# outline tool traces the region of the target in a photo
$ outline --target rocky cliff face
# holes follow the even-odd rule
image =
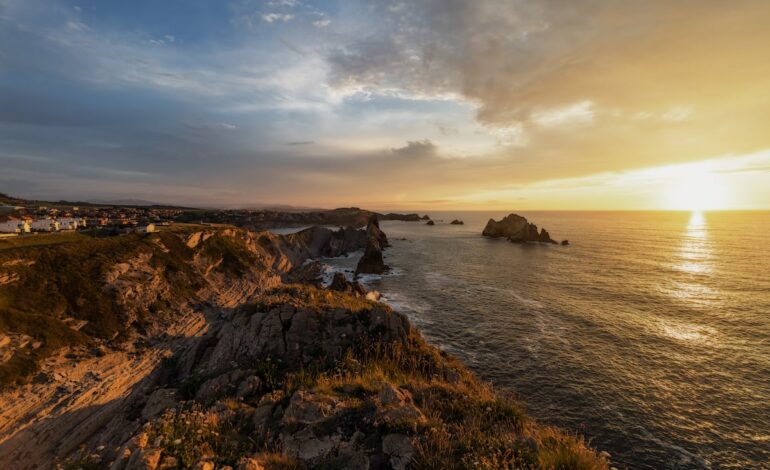
[[[40,370],[30,383],[7,388],[0,396],[0,467],[12,470],[56,467],[121,470],[200,469],[251,469],[564,468],[607,469],[607,462],[577,438],[531,422],[513,400],[496,394],[450,357],[425,343],[403,315],[360,295],[286,283],[293,271],[312,255],[341,253],[359,246],[360,236],[350,232],[316,230],[285,236],[222,228],[156,234],[73,247],[0,255],[5,274],[1,292],[15,298],[17,286],[30,287],[46,278],[45,289],[67,304],[54,319],[78,334],[40,358]],[[49,270],[25,271],[32,266],[61,266],[62,261],[102,259],[97,265],[83,265],[90,276],[75,278],[76,290]],[[116,336],[104,340],[114,330],[85,329],[92,320],[79,292],[85,292],[117,321]],[[37,341],[53,341],[19,319],[43,314],[29,310],[4,310]],[[378,226],[371,223],[365,241],[387,243]]]
[[[513,242],[519,243],[528,242],[536,242],[556,244],[551,238],[548,232],[543,228],[539,233],[536,225],[528,222],[527,219],[516,214],[510,214],[499,221],[490,218],[481,235],[496,238],[504,237]]]

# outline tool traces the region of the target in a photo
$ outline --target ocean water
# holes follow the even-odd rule
[[[398,310],[409,316],[429,341],[455,355],[481,377],[515,393],[536,419],[580,433],[611,454],[614,466],[633,469],[770,468],[770,213],[598,212],[519,212],[558,240],[569,239],[570,246],[519,245],[480,236],[486,221],[506,213],[431,213],[443,222],[434,226],[404,222],[381,223],[393,246],[385,254],[393,273],[366,279]],[[355,257],[330,261],[336,270],[354,267]],[[464,219],[464,226],[448,225],[454,217]]]

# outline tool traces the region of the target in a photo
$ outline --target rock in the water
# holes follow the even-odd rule
[[[455,219],[449,223],[452,225],[464,225],[464,223],[463,221],[458,219]]]
[[[435,223],[433,220],[428,220],[428,222],[424,225],[428,225],[432,226],[436,224]]]
[[[567,246],[569,245],[569,241],[567,240],[563,240],[561,243],[562,246]]]
[[[364,254],[357,265],[356,274],[366,273],[369,274],[380,274],[384,272],[388,269],[383,260],[382,249],[388,245],[387,239],[384,233],[380,230],[378,221],[375,214],[370,219],[367,228],[367,243]]]
[[[510,214],[499,221],[490,219],[483,231],[482,235],[494,238],[504,237],[513,242],[528,242],[557,243],[550,238],[549,233],[543,228],[539,233],[536,225],[528,222],[527,219],[516,214]]]

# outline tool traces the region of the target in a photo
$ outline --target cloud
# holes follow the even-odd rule
[[[408,141],[406,146],[398,148],[391,149],[391,153],[402,157],[415,158],[436,157],[438,149],[436,145],[428,139],[413,141]]]
[[[268,23],[283,22],[287,22],[293,19],[295,15],[291,14],[281,13],[266,13],[261,15],[261,17],[264,21]]]

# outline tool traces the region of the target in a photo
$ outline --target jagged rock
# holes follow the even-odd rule
[[[409,437],[402,434],[388,434],[383,438],[382,447],[384,453],[390,457],[390,464],[394,470],[405,470],[414,457],[415,453],[414,447]]]
[[[510,214],[499,221],[490,219],[484,229],[482,235],[494,238],[504,237],[513,242],[532,242],[555,243],[545,229],[541,230],[538,234],[538,229],[536,225],[528,222],[527,219],[516,214]]]
[[[239,311],[223,326],[210,346],[212,351],[203,357],[205,362],[195,367],[200,367],[210,374],[216,373],[234,361],[264,360],[268,356],[300,367],[308,364],[320,357],[337,358],[361,335],[376,334],[386,341],[405,341],[411,328],[406,317],[385,307],[377,307],[358,315],[351,315],[348,310],[340,309],[322,312],[308,308],[300,308],[287,304],[262,312],[251,313],[247,311]]]
[[[357,296],[364,296],[367,294],[365,289],[357,282],[348,281],[346,276],[340,272],[336,272],[333,277],[331,284],[329,285],[329,289],[341,292],[345,292]]]
[[[464,225],[464,223],[463,221],[458,219],[455,219],[449,223],[452,225]]]
[[[427,225],[431,226],[435,225],[435,222],[432,220],[428,220],[425,225]]]
[[[388,269],[383,260],[382,249],[388,245],[387,239],[382,231],[380,230],[378,221],[376,216],[372,216],[369,221],[367,228],[367,243],[364,254],[359,261],[356,270],[356,274],[366,273],[369,274],[380,274],[384,272]]]
[[[158,389],[151,394],[145,406],[142,410],[141,414],[144,419],[149,419],[158,415],[165,411],[167,409],[176,407],[178,403],[176,397],[177,389]]]
[[[236,390],[239,383],[249,372],[239,369],[235,369],[208,380],[200,386],[194,398],[200,402],[209,402],[226,393]]]

